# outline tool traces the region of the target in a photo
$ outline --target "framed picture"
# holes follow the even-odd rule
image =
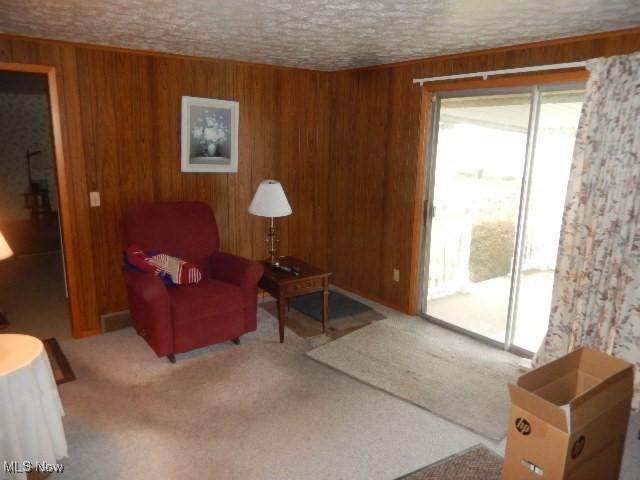
[[[238,142],[239,102],[231,101],[194,97],[182,96],[181,158],[181,172],[238,172]]]

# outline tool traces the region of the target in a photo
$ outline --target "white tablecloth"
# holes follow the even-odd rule
[[[23,474],[7,474],[4,470],[3,461],[18,461],[20,468],[25,461],[55,464],[57,460],[68,456],[67,445],[61,418],[64,412],[48,358],[42,342],[36,338],[25,335],[13,334],[0,334],[0,479],[9,478],[22,479],[27,477]]]

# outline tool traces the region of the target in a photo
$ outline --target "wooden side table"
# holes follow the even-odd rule
[[[284,343],[284,331],[286,323],[286,307],[289,298],[321,291],[323,296],[322,319],[322,331],[325,332],[328,313],[329,278],[332,274],[304,262],[294,257],[280,257],[279,264],[286,266],[294,266],[302,271],[299,276],[272,267],[267,260],[262,261],[264,268],[264,274],[257,286],[278,300],[279,342]]]

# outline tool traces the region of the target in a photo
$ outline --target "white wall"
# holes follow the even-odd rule
[[[53,210],[57,212],[57,196],[54,167],[46,77],[42,75],[7,72],[0,72],[0,223],[16,220],[28,219],[30,212],[24,206],[24,198],[22,194],[28,191],[27,163],[24,157],[27,149],[40,150],[42,154],[32,158],[32,176],[35,180],[46,179],[50,191],[49,195]]]

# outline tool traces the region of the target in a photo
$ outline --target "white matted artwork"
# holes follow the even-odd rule
[[[239,105],[238,101],[233,101],[183,96],[182,101],[181,158],[181,172],[238,172],[238,141]]]

